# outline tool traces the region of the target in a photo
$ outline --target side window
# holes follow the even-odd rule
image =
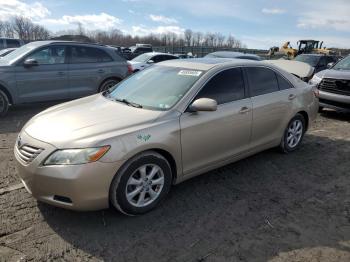
[[[279,91],[277,80],[275,73],[271,70],[267,68],[259,67],[249,67],[251,68],[246,68],[248,78],[250,85],[251,97],[255,96],[262,95],[274,92]]]
[[[4,40],[2,39],[0,39],[0,50],[5,48],[4,44]]]
[[[72,46],[71,49],[71,63],[88,63],[109,62],[114,60],[104,51],[97,48],[88,47],[80,46]]]
[[[8,48],[15,48],[20,46],[20,42],[18,40],[12,39],[6,39],[7,47]]]
[[[166,57],[165,55],[163,60],[172,60],[177,58],[173,56],[166,55]]]
[[[278,84],[280,90],[284,90],[289,89],[294,87],[283,77],[277,73],[276,73]]]
[[[158,63],[164,60],[162,55],[157,55],[151,58],[153,59],[150,59],[154,61],[154,63]]]
[[[322,67],[327,65],[327,62],[326,57],[321,57],[319,62],[319,66],[323,66]]]
[[[244,81],[242,75],[242,70],[239,68],[232,68],[234,69],[229,69],[219,73],[212,78],[202,89],[197,95],[196,99],[201,98],[210,98],[216,100],[218,104],[221,104],[233,101],[242,99],[245,97],[244,86]]]
[[[40,65],[46,65],[61,64],[65,63],[65,47],[63,46],[51,46],[39,50],[26,57],[26,59],[35,59],[38,63]]]

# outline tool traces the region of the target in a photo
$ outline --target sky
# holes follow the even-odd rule
[[[239,39],[250,48],[267,49],[272,46],[280,46],[287,41],[291,41],[292,46],[296,46],[296,42],[301,39],[314,39],[323,41],[326,47],[350,48],[350,0],[291,0],[285,1],[277,0],[188,0],[53,0],[33,1],[29,0],[0,0],[0,20],[7,20],[14,15],[22,15],[47,28],[53,33],[63,30],[76,29],[78,21],[88,30],[107,30],[115,28],[132,35],[142,35],[153,33],[173,32],[180,35],[187,29],[204,32],[219,32],[226,35],[230,34]]]

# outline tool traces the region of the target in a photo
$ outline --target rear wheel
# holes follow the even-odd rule
[[[282,139],[280,147],[283,152],[288,153],[293,151],[297,149],[300,145],[304,135],[305,131],[305,121],[304,117],[300,114],[297,114],[289,123],[284,133],[284,135]]]
[[[120,80],[116,79],[108,79],[104,81],[101,85],[99,89],[99,92],[103,92],[111,88],[120,82]]]
[[[161,155],[152,151],[145,152],[129,160],[120,170],[113,180],[110,189],[110,201],[113,206],[123,213],[130,215],[137,215],[145,213],[156,207],[165,197],[170,190],[172,178],[171,169],[167,160]]]
[[[9,100],[7,96],[4,92],[0,90],[0,116],[4,116],[7,112],[9,107]]]

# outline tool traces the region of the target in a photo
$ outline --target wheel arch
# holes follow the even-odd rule
[[[13,99],[11,94],[7,88],[1,84],[0,85],[0,90],[4,92],[7,96],[9,100],[10,104],[13,104]]]
[[[309,126],[309,117],[307,112],[305,111],[299,111],[298,114],[302,115],[304,117],[305,123],[305,131],[307,131]]]
[[[99,92],[104,83],[109,80],[115,80],[119,81],[119,82],[123,80],[121,77],[117,76],[109,76],[105,78],[100,82],[100,83],[98,87],[98,92]]]

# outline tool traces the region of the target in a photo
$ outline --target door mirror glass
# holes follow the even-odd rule
[[[327,66],[328,69],[332,68],[334,64],[334,62],[330,62],[332,63],[328,63]]]
[[[215,100],[208,98],[200,98],[196,100],[190,105],[189,110],[192,112],[209,111],[216,111],[217,109],[217,103]]]
[[[24,66],[28,67],[37,66],[39,65],[38,61],[32,58],[28,58],[30,59],[26,59],[24,62]]]

